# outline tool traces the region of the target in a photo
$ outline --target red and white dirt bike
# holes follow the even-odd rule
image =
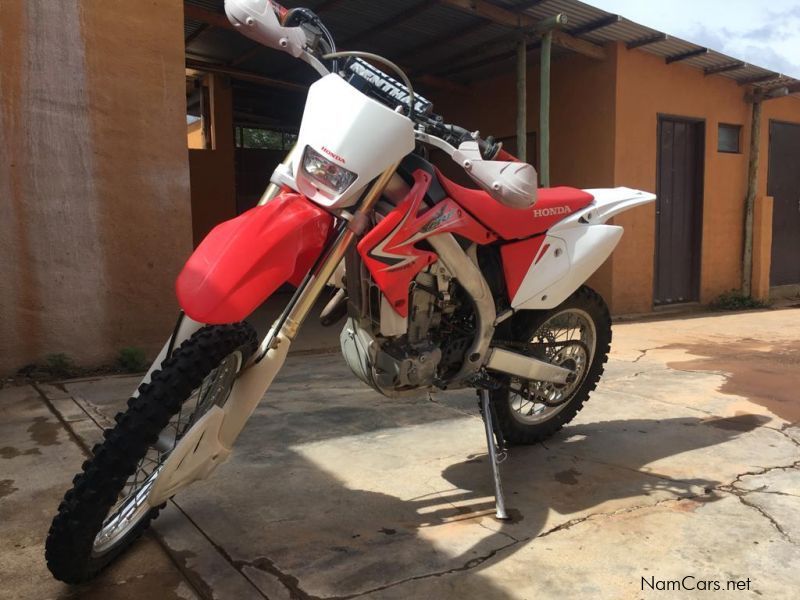
[[[601,377],[611,341],[609,312],[601,296],[583,284],[611,253],[622,236],[622,228],[605,223],[617,213],[656,199],[652,194],[625,188],[582,190],[565,187],[538,190],[534,167],[516,160],[491,140],[441,121],[396,65],[381,57],[359,52],[337,52],[328,30],[309,9],[287,10],[268,0],[226,0],[227,16],[245,36],[308,62],[322,76],[310,88],[297,144],[274,173],[260,205],[215,228],[194,252],[176,282],[182,312],[173,333],[113,429],[108,429],[59,507],[46,542],[46,559],[54,576],[71,584],[89,579],[128,547],[148,526],[165,502],[184,486],[204,478],[229,457],[236,438],[282,366],[300,326],[327,285],[339,288],[321,315],[325,325],[345,320],[340,339],[343,356],[357,378],[391,398],[428,391],[472,387],[478,390],[495,484],[497,517],[506,518],[498,465],[507,445],[530,444],[548,438],[576,415]],[[261,344],[244,319],[287,281],[298,289]],[[474,180],[478,189],[465,188],[445,178],[426,158],[429,146],[445,152]],[[374,66],[375,62],[398,74],[396,80]]]

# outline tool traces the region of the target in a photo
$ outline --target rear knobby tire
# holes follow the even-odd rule
[[[189,396],[222,361],[237,351],[241,354],[242,364],[253,354],[257,344],[255,330],[245,322],[231,325],[205,327],[188,339],[152,374],[151,382],[140,386],[138,396],[129,399],[127,411],[116,416],[116,426],[104,432],[105,441],[93,448],[91,457],[83,463],[82,472],[75,476],[72,489],[67,492],[51,525],[45,546],[47,566],[55,578],[70,584],[81,583],[93,577],[122,553],[145,531],[164,505],[153,508],[143,514],[114,544],[100,552],[95,549],[95,540],[104,520],[116,503],[129,478],[133,476],[139,464]]]
[[[495,408],[499,427],[508,445],[529,445],[541,442],[549,438],[575,417],[589,398],[590,393],[595,389],[603,373],[610,349],[611,337],[611,322],[608,308],[601,296],[587,286],[582,286],[558,307],[547,311],[524,313],[520,313],[519,318],[513,325],[515,341],[522,342],[530,341],[542,325],[555,315],[568,309],[576,309],[588,315],[594,326],[596,339],[594,353],[588,370],[581,383],[563,405],[560,410],[544,421],[533,424],[524,422],[512,405],[512,398],[508,387],[491,391],[491,398]]]

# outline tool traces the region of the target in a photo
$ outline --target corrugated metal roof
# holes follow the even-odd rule
[[[440,74],[457,81],[480,79],[513,68],[514,29],[488,21],[444,4],[422,3],[418,0],[284,0],[286,7],[307,6],[318,12],[339,43],[345,48],[348,39],[353,38],[358,49],[375,51],[413,68],[415,72]],[[599,44],[618,42],[628,43],[665,33],[621,17],[613,23],[613,14],[577,0],[541,0],[533,6],[531,0],[493,0],[494,4],[539,20],[564,12],[569,20],[565,30],[587,41]],[[222,62],[234,61],[254,45],[234,32],[209,28],[190,42],[188,50],[215,57]],[[277,53],[268,51],[241,62],[241,66],[262,74],[286,79],[305,80],[298,68],[288,70],[286,61],[276,58]],[[759,66],[747,64],[738,69],[715,74],[741,83],[772,74],[775,78],[752,84],[761,89],[798,83],[797,79],[781,75]],[[668,39],[642,46],[640,50],[666,58],[702,48],[697,44],[669,35]],[[683,60],[684,64],[701,70],[737,62],[735,58],[710,49],[707,53]],[[223,0],[184,0],[189,4],[217,13],[224,13]],[[195,34],[204,24],[186,18],[184,30],[187,39]],[[419,12],[393,26],[390,18],[419,5]],[[586,27],[605,19],[608,25],[586,32]],[[555,58],[564,53],[562,49],[555,49]],[[368,32],[377,27],[374,35]]]

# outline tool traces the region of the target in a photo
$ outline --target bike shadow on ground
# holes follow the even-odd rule
[[[383,598],[421,597],[408,586],[445,585],[446,579],[475,598],[510,599],[516,596],[482,570],[504,560],[543,533],[580,515],[653,504],[664,498],[694,497],[699,502],[715,501],[714,488],[722,483],[704,475],[702,467],[686,478],[690,464],[681,460],[676,467],[663,459],[690,452],[706,453],[759,426],[764,418],[752,415],[715,419],[691,418],[614,420],[570,426],[544,445],[515,448],[502,466],[503,480],[514,520],[504,524],[493,519],[493,486],[486,455],[474,455],[448,464],[428,487],[430,493],[405,495],[403,481],[393,481],[384,459],[375,461],[374,481],[367,490],[345,481],[337,468],[324,467],[295,449],[304,437],[318,444],[331,435],[319,434],[319,416],[294,412],[291,426],[280,431],[281,419],[270,419],[271,439],[260,426],[258,440],[246,441],[237,459],[209,482],[188,490],[176,502],[233,561],[238,569],[252,577],[277,578],[296,598],[346,598],[367,593]],[[340,415],[339,426],[348,428],[353,415]],[[432,476],[422,466],[418,475],[424,479]],[[699,458],[693,465],[711,464]],[[469,418],[470,427],[480,423]]]

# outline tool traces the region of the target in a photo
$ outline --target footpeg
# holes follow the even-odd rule
[[[502,520],[507,520],[511,517],[509,517],[506,510],[500,475],[499,466],[507,457],[507,449],[498,447],[495,440],[495,432],[493,414],[490,398],[489,391],[485,389],[480,389],[479,394],[481,407],[484,423],[490,461],[495,488],[496,518]]]

